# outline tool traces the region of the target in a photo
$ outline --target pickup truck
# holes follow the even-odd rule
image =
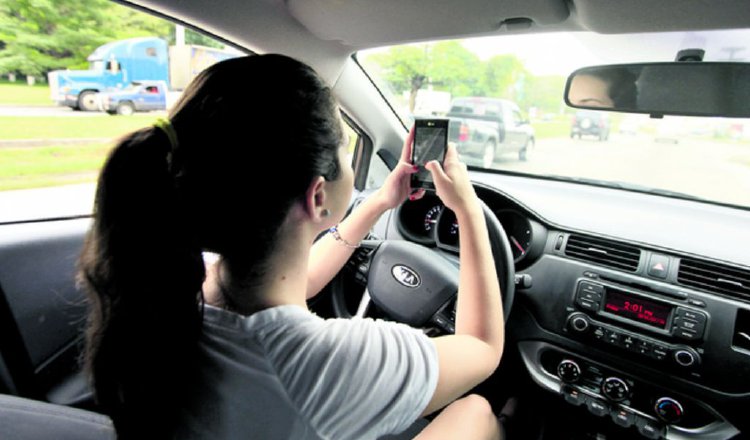
[[[481,165],[485,168],[490,168],[501,154],[508,153],[517,153],[520,160],[527,161],[533,148],[535,140],[534,130],[526,119],[522,117],[519,107],[511,101],[500,99],[481,97],[455,98],[451,104],[449,112],[447,116],[450,120],[448,140],[455,143],[459,154],[466,156],[473,156],[481,159]]]
[[[103,92],[98,94],[98,98],[101,108],[109,114],[130,115],[137,111],[142,111],[165,110],[167,107],[167,86],[165,81],[140,81],[138,82],[133,82],[127,87],[121,90]]]

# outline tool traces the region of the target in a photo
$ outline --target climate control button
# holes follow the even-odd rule
[[[662,397],[656,401],[654,408],[656,415],[664,422],[672,424],[676,423],[680,421],[684,413],[682,405],[676,400],[669,397]]]
[[[603,395],[613,402],[620,402],[628,398],[630,393],[629,387],[625,381],[617,377],[608,377],[602,382],[601,389]]]
[[[581,369],[575,361],[567,359],[563,359],[558,365],[557,370],[557,374],[560,379],[564,382],[568,383],[572,383],[577,382],[581,375]]]

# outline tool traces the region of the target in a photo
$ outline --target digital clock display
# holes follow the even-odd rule
[[[661,328],[666,328],[669,315],[673,306],[658,303],[624,294],[610,289],[608,289],[604,307],[604,311],[616,315],[624,317],[653,326]]]

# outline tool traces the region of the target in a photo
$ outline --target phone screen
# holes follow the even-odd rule
[[[415,135],[412,153],[412,163],[419,166],[419,170],[412,175],[412,187],[419,187],[434,188],[431,173],[423,166],[431,160],[437,160],[442,163],[445,155],[447,144],[448,120],[439,120],[431,119],[429,120],[417,120],[415,124]]]

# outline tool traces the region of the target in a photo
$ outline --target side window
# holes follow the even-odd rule
[[[383,183],[390,171],[381,158],[377,155],[373,154],[369,163],[364,165],[370,167],[367,170],[367,178],[365,182],[365,189],[372,189],[380,187]],[[361,152],[359,149],[364,148],[363,136],[356,131],[345,117],[344,120],[344,129],[349,138],[349,143],[347,153],[347,160],[355,171],[357,171],[356,163],[356,159]]]
[[[373,155],[372,160],[371,158],[365,189],[371,189],[378,188],[383,185],[384,182],[390,171],[383,160],[378,155]]]
[[[514,109],[513,111],[512,109],[512,116],[513,122],[515,126],[518,126],[522,124],[523,119],[519,111],[519,110]]]
[[[345,121],[344,126],[344,130],[349,139],[349,143],[347,149],[347,162],[351,164],[352,167],[354,167],[354,160],[356,149],[360,143],[360,135],[353,129],[349,123]]]
[[[193,47],[201,47],[201,63],[207,58],[218,60],[243,55],[243,53],[218,41],[175,24],[114,2],[89,2],[77,9],[75,2],[66,2],[66,14],[44,14],[43,4],[41,12],[17,2],[10,2],[7,7],[0,7],[0,21],[10,32],[0,32],[0,145],[0,222],[22,221],[90,215],[99,170],[114,145],[114,140],[129,132],[151,125],[158,118],[166,115],[167,108],[148,110],[109,98],[108,90],[128,90],[132,81],[150,80],[163,81],[167,84],[167,106],[176,102],[181,90],[170,76],[171,71],[189,72],[185,67],[197,64],[189,56],[177,58],[173,53],[199,53]],[[66,35],[67,48],[61,46],[54,57],[49,55],[50,41],[60,41],[60,35]],[[154,40],[144,46],[133,46],[133,38]],[[168,52],[168,63],[157,64],[159,55]],[[184,79],[186,83],[198,74],[197,69]],[[145,93],[159,93],[157,87],[149,87]]]

